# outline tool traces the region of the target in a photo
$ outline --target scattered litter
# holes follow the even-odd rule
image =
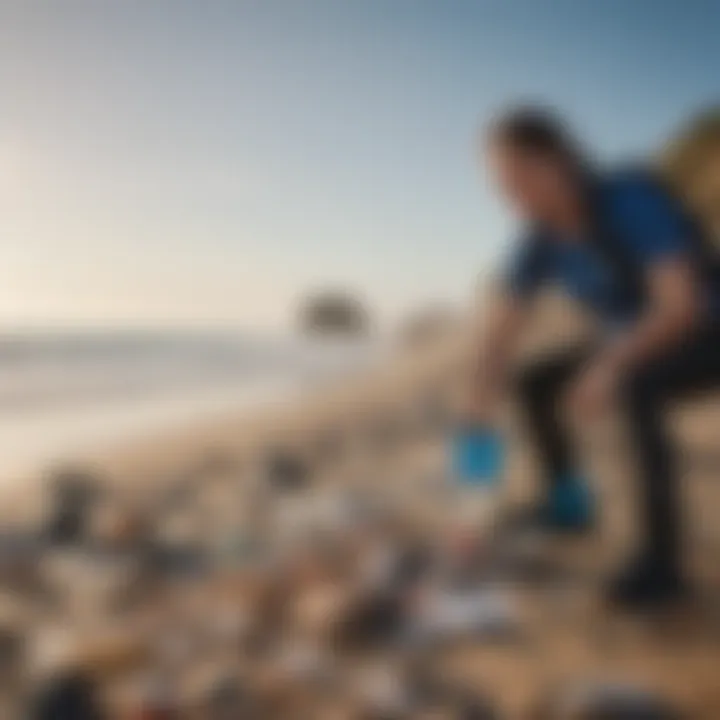
[[[27,682],[35,701],[26,712],[8,715],[37,720],[177,720],[195,716],[204,720],[268,720],[272,718],[379,720],[498,720],[495,702],[475,685],[465,686],[439,672],[450,673],[444,658],[522,640],[526,629],[520,592],[542,589],[532,600],[551,604],[563,571],[542,538],[498,522],[496,495],[477,487],[458,487],[434,458],[407,466],[401,453],[358,461],[361,452],[343,455],[347,437],[332,427],[308,456],[286,446],[269,452],[247,481],[238,481],[236,469],[227,456],[207,456],[203,466],[189,469],[143,505],[138,497],[100,494],[100,479],[86,472],[60,472],[52,481],[52,503],[41,532],[13,529],[0,535],[0,587],[29,613],[22,623],[0,623],[0,675],[13,676],[20,661],[34,670]],[[551,720],[674,720],[677,716],[656,696],[623,686],[599,685],[553,698]],[[419,439],[418,424],[433,432],[445,423],[429,405],[410,421],[388,411],[374,417],[369,433],[378,448],[400,448]],[[129,675],[156,679],[133,698],[131,713],[100,715],[98,690],[104,700],[110,677]],[[353,466],[344,474],[314,474],[317,465],[339,459]],[[30,603],[28,578],[48,596],[49,602]],[[429,659],[422,673],[407,670],[420,660]],[[559,620],[569,603],[556,603]]]
[[[201,717],[205,720],[239,720],[245,717],[254,717],[252,697],[239,678],[230,675],[215,679],[205,691],[200,704]]]
[[[95,684],[87,677],[81,674],[71,672],[52,677],[39,689],[36,700],[32,704],[29,720],[101,720],[105,717],[98,699]]]
[[[64,470],[51,477],[49,484],[51,505],[45,527],[45,537],[51,543],[59,545],[76,544],[86,539],[86,534],[90,527],[91,511],[101,494],[101,481],[91,473],[83,470]]]
[[[591,683],[566,689],[551,703],[550,718],[561,720],[680,720],[681,714],[664,698],[646,689],[623,683]]]
[[[382,591],[366,591],[349,600],[339,617],[334,628],[334,639],[336,647],[350,651],[356,649],[374,647],[380,644],[390,644],[401,638],[407,614],[403,599],[396,594]]]
[[[296,454],[288,450],[278,449],[270,452],[266,458],[263,470],[263,476],[268,484],[273,488],[280,491],[296,491],[304,489],[309,485],[311,473],[306,461]]]
[[[420,600],[414,618],[411,630],[411,639],[421,642],[429,642],[462,638],[470,638],[488,640],[504,640],[517,637],[521,626],[515,599],[509,592],[493,588],[482,588],[469,591],[454,591],[442,590],[432,591]]]
[[[405,718],[413,709],[414,705],[413,700],[401,677],[391,668],[382,667],[372,669],[361,674],[357,681],[357,690],[367,712],[365,717],[378,718]]]

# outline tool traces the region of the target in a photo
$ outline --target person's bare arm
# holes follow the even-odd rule
[[[675,258],[658,263],[649,269],[647,276],[649,300],[647,310],[635,324],[620,335],[601,352],[571,390],[570,403],[576,412],[595,411],[614,389],[619,376],[652,359],[657,355],[681,342],[702,317],[703,311],[702,299],[698,290],[699,283],[689,263],[682,259]]]
[[[489,299],[484,313],[476,342],[472,387],[468,419],[478,422],[489,422],[493,420],[499,405],[507,391],[509,372],[521,334],[528,316],[528,302],[505,293],[496,291]]]
[[[649,301],[648,309],[635,326],[631,328],[607,348],[607,360],[623,369],[631,368],[679,342],[702,316],[702,299],[698,291],[699,283],[688,262],[681,259],[672,259],[657,264],[649,270],[647,279],[648,283]]]

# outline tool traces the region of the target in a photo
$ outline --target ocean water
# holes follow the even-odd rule
[[[383,354],[378,346],[360,342],[326,342],[286,337],[270,337],[237,332],[155,331],[34,332],[0,334],[0,442],[3,448],[0,478],[70,459],[75,455],[90,452],[155,432],[162,432],[244,408],[251,410],[256,404],[284,400],[318,385],[362,371]]]

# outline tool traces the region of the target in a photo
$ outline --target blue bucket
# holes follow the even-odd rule
[[[505,447],[502,437],[497,431],[487,428],[463,428],[458,430],[452,438],[452,464],[454,475],[461,484],[474,485],[493,485],[499,481],[503,473],[505,461]]]

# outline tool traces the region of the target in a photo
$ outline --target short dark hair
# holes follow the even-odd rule
[[[589,167],[588,157],[564,122],[552,111],[536,106],[525,106],[514,108],[502,114],[490,125],[489,141],[507,145],[520,150],[550,156],[556,158],[567,165],[572,171],[583,172]]]

